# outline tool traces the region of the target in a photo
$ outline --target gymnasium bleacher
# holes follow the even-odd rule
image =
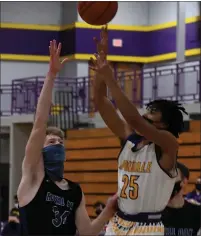
[[[120,150],[120,140],[107,128],[95,129],[69,130],[67,133],[67,138],[65,145],[67,149],[66,156],[67,160],[65,164],[65,177],[77,182],[80,183],[85,194],[87,207],[88,212],[91,218],[95,217],[95,213],[92,205],[97,201],[106,202],[107,198],[117,191],[117,157]],[[178,160],[186,165],[190,170],[190,179],[186,189],[186,194],[193,189],[196,178],[200,175],[201,165],[201,120],[192,120],[190,123],[188,132],[182,133],[179,139],[180,146],[178,156]]]

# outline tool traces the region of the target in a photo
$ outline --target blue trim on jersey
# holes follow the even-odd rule
[[[131,134],[129,137],[128,135],[127,141],[130,141],[136,145],[137,144],[143,140],[144,138],[144,137],[139,135],[135,133]]]
[[[118,159],[127,142],[128,141],[133,142],[131,143],[135,144],[135,146],[145,138],[139,135],[134,132],[135,133],[130,134],[125,140],[121,140],[121,149],[118,155]]]

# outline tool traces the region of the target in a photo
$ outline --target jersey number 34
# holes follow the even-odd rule
[[[138,197],[138,195],[139,185],[135,182],[139,177],[140,176],[132,175],[129,177],[128,175],[124,174],[122,178],[122,182],[124,183],[120,194],[120,197],[125,199],[129,198],[133,200],[137,199]],[[126,192],[127,188],[129,188],[128,195]]]

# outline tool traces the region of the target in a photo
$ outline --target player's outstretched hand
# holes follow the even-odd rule
[[[105,56],[105,60],[108,53],[108,32],[107,25],[103,27],[102,27],[100,35],[100,40],[98,40],[95,36],[93,39],[96,45],[97,52],[99,55],[102,51],[103,52]]]
[[[62,44],[60,42],[57,47],[57,43],[56,40],[52,40],[54,41],[50,41],[49,50],[50,55],[49,72],[50,73],[55,76],[56,76],[56,75],[61,69],[64,64],[64,63],[68,61],[68,58],[63,59],[65,60],[60,61],[60,56]]]
[[[108,62],[105,58],[106,58],[105,54],[102,50],[99,54],[94,54],[95,58],[90,58],[90,68],[95,71],[96,71],[96,75],[100,77],[105,80],[112,79],[114,78],[114,75],[112,67],[110,66]]]

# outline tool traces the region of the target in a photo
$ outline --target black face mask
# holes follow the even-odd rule
[[[182,187],[181,186],[181,182],[183,181],[179,181],[175,183],[172,193],[170,199],[171,199],[180,191]]]
[[[195,184],[196,190],[197,190],[201,191],[201,183],[197,183]]]
[[[43,148],[43,156],[45,171],[51,178],[52,180],[57,181],[61,181],[63,178],[64,168],[65,154],[65,150],[64,146],[60,144],[55,144],[57,145],[53,145]]]

